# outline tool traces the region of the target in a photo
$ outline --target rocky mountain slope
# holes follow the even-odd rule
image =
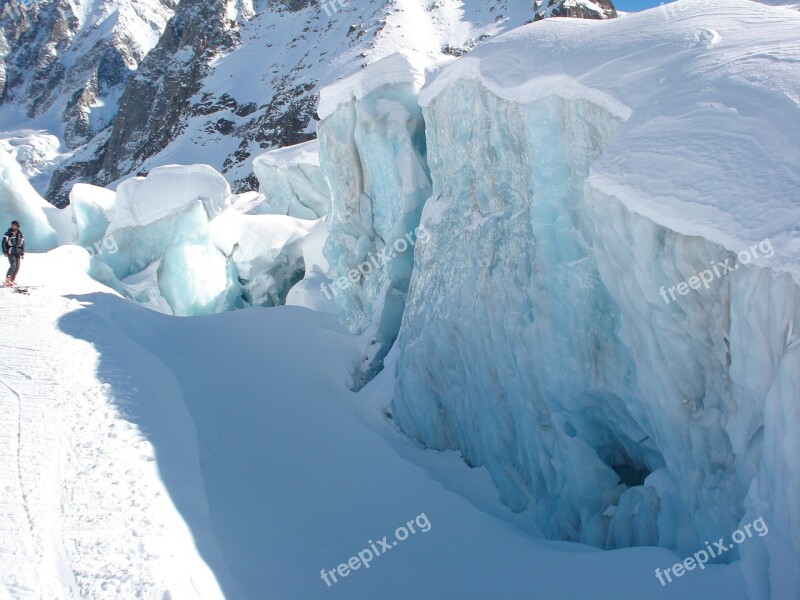
[[[0,128],[5,131],[2,138],[21,150],[18,154],[28,176],[34,177],[42,171],[49,171],[57,154],[67,153],[85,144],[109,127],[117,111],[117,105],[128,81],[142,60],[157,42],[176,5],[176,0],[47,0],[20,2],[14,0],[4,6],[0,18]],[[43,143],[48,135],[55,138],[54,143]]]

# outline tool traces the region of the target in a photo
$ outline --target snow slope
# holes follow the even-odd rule
[[[0,597],[17,599],[116,598],[223,598],[215,577],[203,557],[214,565],[219,577],[224,570],[216,544],[210,534],[193,426],[174,378],[158,361],[115,331],[107,317],[87,310],[86,304],[67,294],[114,294],[85,275],[89,257],[84,250],[69,246],[46,255],[26,254],[19,282],[47,284],[25,296],[0,288],[0,473]],[[79,339],[64,331],[64,319],[93,339]]]
[[[26,296],[4,295],[0,304],[0,370],[3,393],[1,469],[5,475],[1,582],[11,598],[219,598],[218,587],[229,600],[274,598],[488,598],[704,599],[711,597],[746,598],[738,565],[709,567],[662,588],[653,571],[679,560],[665,549],[645,548],[603,552],[573,544],[538,541],[511,524],[515,517],[500,503],[484,469],[467,469],[455,454],[421,450],[398,432],[382,413],[392,391],[392,377],[380,378],[358,396],[349,391],[348,368],[358,355],[358,344],[329,317],[298,308],[253,309],[185,320],[150,312],[124,300],[80,274],[83,250],[65,248],[26,258],[24,281],[45,281],[47,286]],[[319,570],[331,570],[387,535],[391,550],[328,588]],[[430,527],[393,546],[394,530],[423,513]]]

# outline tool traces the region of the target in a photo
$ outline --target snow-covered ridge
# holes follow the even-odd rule
[[[540,20],[555,17],[572,17],[598,19],[604,19],[615,18],[618,14],[610,0],[536,0],[534,3],[535,20]]]

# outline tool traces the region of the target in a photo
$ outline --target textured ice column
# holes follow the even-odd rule
[[[330,210],[330,190],[320,165],[316,139],[299,145],[270,151],[256,157],[253,162],[253,170],[259,182],[260,191],[266,198],[259,210],[273,214],[281,214],[304,219],[316,219],[327,215]]]
[[[331,267],[332,288],[327,294],[334,298],[350,330],[367,333],[369,343],[357,386],[365,382],[382,367],[382,360],[396,338],[402,316],[407,289],[413,265],[413,248],[422,205],[432,192],[426,161],[424,122],[417,101],[419,83],[411,65],[402,56],[394,55],[364,70],[355,78],[359,92],[342,102],[318,124],[321,165],[331,186],[332,204],[325,254]],[[370,88],[370,84],[385,78],[389,83]]]
[[[525,106],[501,100],[472,81],[459,81],[426,108],[428,152],[436,200],[426,205],[422,223],[431,239],[417,245],[415,270],[399,342],[398,389],[393,408],[398,424],[411,435],[435,448],[459,448],[468,464],[485,464],[498,486],[503,500],[516,510],[529,510],[547,536],[606,545],[612,513],[626,489],[641,485],[647,474],[665,466],[659,451],[627,408],[633,402],[628,381],[635,373],[634,361],[617,336],[619,313],[601,281],[593,259],[582,200],[583,183],[590,166],[619,127],[619,121],[588,101],[565,101],[554,95]],[[633,528],[620,528],[610,543],[656,543],[654,520],[659,496],[652,490],[637,492],[640,518],[652,521]]]
[[[637,356],[636,395],[644,400],[636,408],[679,485],[686,506],[692,506],[692,521],[699,534],[709,539],[724,536],[762,516],[770,526],[769,534],[755,536],[737,548],[743,554],[753,597],[796,597],[800,592],[800,480],[800,408],[797,401],[800,379],[800,288],[792,276],[748,264],[758,256],[768,258],[782,250],[767,240],[732,252],[701,238],[679,235],[627,210],[622,203],[588,183],[587,200],[593,216],[595,256],[604,282],[621,309],[621,336]],[[682,296],[675,285],[699,276],[709,283]]]

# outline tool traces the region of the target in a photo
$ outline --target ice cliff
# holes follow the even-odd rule
[[[790,597],[800,592],[800,465],[798,454],[800,367],[800,248],[796,191],[800,182],[800,79],[797,64],[799,14],[742,0],[684,1],[607,23],[557,20],[532,24],[496,38],[445,68],[421,67],[407,57],[393,57],[321,94],[320,165],[331,185],[332,207],[326,251],[340,311],[352,329],[370,334],[360,376],[373,376],[395,336],[397,387],[391,410],[398,427],[430,448],[459,450],[468,464],[486,466],[507,505],[527,515],[546,537],[581,541],[604,548],[657,544],[689,554],[760,516],[773,525],[769,535],[741,547],[749,587],[756,596]],[[417,232],[413,253],[369,270],[365,265],[408,232]]]
[[[328,215],[330,208],[330,191],[327,180],[320,167],[317,139],[305,143],[264,153],[256,157],[253,162],[254,173],[259,181],[259,189],[266,198],[261,209],[273,214],[284,214],[300,218],[315,219]]]

